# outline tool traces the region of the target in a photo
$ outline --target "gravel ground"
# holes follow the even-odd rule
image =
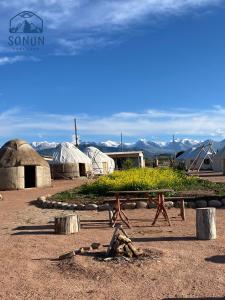
[[[53,217],[63,212],[56,210],[43,210],[32,205],[32,201],[38,196],[45,194],[52,194],[82,184],[84,180],[54,182],[52,188],[19,191],[1,192],[5,198],[0,203],[0,299],[100,299],[172,299],[176,298],[203,299],[208,297],[212,299],[218,297],[225,300],[225,237],[224,233],[225,223],[225,209],[217,210],[217,227],[218,239],[213,241],[195,241],[195,210],[187,209],[187,222],[182,222],[176,209],[169,209],[172,225],[170,228],[161,218],[154,228],[150,225],[156,210],[140,209],[126,211],[133,226],[126,231],[137,247],[150,250],[154,253],[162,253],[152,259],[133,263],[125,262],[118,263],[97,261],[91,256],[76,256],[74,260],[56,261],[57,257],[76,248],[89,245],[94,242],[105,244],[109,243],[113,230],[107,224],[107,212],[84,211],[79,213],[81,217],[82,225],[81,231],[75,235],[65,236],[56,236],[53,231]]]

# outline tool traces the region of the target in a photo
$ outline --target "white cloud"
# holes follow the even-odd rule
[[[3,56],[1,57],[0,55],[0,66],[8,64],[12,64],[23,61],[39,61],[39,59],[34,57],[30,56],[14,55],[16,56]]]
[[[60,49],[55,52],[62,53],[65,48],[65,54],[76,54],[82,49],[92,48],[107,45],[119,37],[112,37],[112,33],[125,33],[131,26],[144,22],[142,21],[151,22],[159,17],[163,17],[174,14],[179,15],[191,10],[196,10],[200,8],[206,8],[220,4],[224,0],[97,0],[11,0],[0,0],[0,15],[2,24],[8,24],[8,20],[16,13],[26,9],[36,12],[44,21],[44,26],[51,37],[51,42]],[[0,28],[4,36],[3,28]]]
[[[124,112],[102,117],[83,115],[77,115],[79,128],[80,135],[97,136],[118,136],[122,130],[126,136],[162,136],[175,134],[185,136],[199,137],[202,136],[210,136],[225,137],[225,108],[218,106],[204,111],[174,110],[168,111],[154,110],[154,114],[152,110],[140,113]],[[36,113],[28,112],[17,108],[0,113],[0,135],[6,138],[12,136],[26,137],[30,136],[34,137],[43,136],[50,139],[59,136],[69,136],[73,131],[73,121],[74,115]]]

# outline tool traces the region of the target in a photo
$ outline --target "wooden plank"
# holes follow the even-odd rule
[[[151,193],[160,193],[173,192],[173,190],[171,189],[160,189],[158,190],[151,190],[135,191],[109,191],[108,194],[136,194]]]

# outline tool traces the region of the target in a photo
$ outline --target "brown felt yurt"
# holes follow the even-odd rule
[[[13,190],[29,188],[38,187],[47,187],[51,185],[51,179],[50,168],[48,164],[26,141],[20,140],[11,140],[4,144],[0,150],[0,190]]]

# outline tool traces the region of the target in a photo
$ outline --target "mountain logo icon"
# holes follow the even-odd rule
[[[24,11],[11,18],[10,21],[10,30],[9,28],[10,33],[43,33],[43,21],[39,16],[32,12],[28,11]]]

